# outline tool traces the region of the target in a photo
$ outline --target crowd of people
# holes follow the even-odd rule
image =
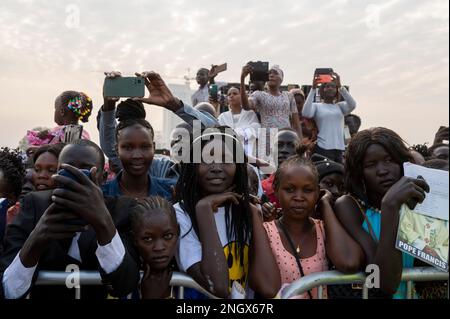
[[[102,286],[84,286],[82,298],[175,298],[178,292],[169,285],[173,271],[185,272],[210,293],[220,298],[277,298],[284,287],[304,276],[333,269],[346,273],[359,272],[371,264],[379,265],[381,287],[369,289],[372,298],[406,298],[406,287],[400,281],[402,270],[417,265],[415,259],[394,248],[401,204],[414,205],[423,201],[430,188],[425,180],[403,177],[403,163],[408,162],[448,171],[448,127],[439,127],[432,145],[407,145],[399,135],[389,128],[377,127],[360,131],[361,118],[352,113],[358,106],[336,72],[329,74],[329,82],[316,73],[310,86],[286,89],[282,86],[284,72],[277,64],[269,68],[267,82],[253,81],[247,84],[245,78],[254,71],[248,63],[242,69],[239,85],[222,84],[223,99],[209,93],[217,75],[216,67],[200,69],[197,74],[198,89],[189,101],[182,101],[173,95],[161,77],[155,72],[135,73],[146,81],[148,97],[125,98],[105,96],[96,118],[100,143],[93,142],[79,122],[87,122],[94,109],[92,98],[83,92],[65,91],[55,98],[54,113],[55,128],[37,128],[29,130],[17,149],[2,147],[0,151],[0,197],[4,203],[0,218],[0,298],[73,298],[73,291],[64,286],[40,286],[35,283],[40,270],[65,271],[68,265],[77,265],[80,270],[98,270],[102,278]],[[171,156],[156,156],[153,124],[146,119],[146,104],[159,106],[178,115],[184,121],[171,133]],[[362,291],[354,285],[323,287],[327,298],[353,298]],[[205,299],[205,295],[193,289],[186,289],[185,299]],[[317,288],[295,297],[301,299],[317,299]],[[105,72],[106,79],[120,78],[121,72]],[[416,291],[416,298],[425,298],[427,286]]]

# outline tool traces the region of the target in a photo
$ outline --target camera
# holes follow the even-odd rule
[[[252,72],[250,75],[250,80],[251,82],[256,81],[260,81],[267,82],[269,79],[269,62],[264,62],[259,61],[255,62],[249,62],[248,65],[252,67]]]

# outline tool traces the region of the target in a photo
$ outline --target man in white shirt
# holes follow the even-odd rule
[[[117,208],[114,213],[109,212],[99,185],[103,175],[104,155],[100,148],[93,142],[86,140],[79,140],[64,147],[59,158],[60,167],[73,175],[74,179],[59,175],[53,177],[60,186],[52,191],[32,192],[23,199],[20,213],[15,220],[8,228],[5,240],[5,250],[0,259],[0,298],[15,299],[24,297],[31,292],[31,298],[73,298],[74,291],[65,287],[51,286],[33,286],[39,270],[52,270],[65,271],[67,266],[73,264],[79,266],[80,270],[99,270],[104,286],[83,288],[82,298],[105,298],[107,294],[120,297],[128,295],[137,285],[139,278],[139,270],[135,255],[124,236],[120,237],[118,229],[126,224],[126,217],[121,217],[126,210]],[[80,169],[90,169],[90,177],[86,176]]]

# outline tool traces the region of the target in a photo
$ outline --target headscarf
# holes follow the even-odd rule
[[[281,79],[282,82],[284,78],[284,73],[280,67],[278,66],[280,65],[273,65],[270,70],[270,71],[272,70],[276,71],[279,76]]]

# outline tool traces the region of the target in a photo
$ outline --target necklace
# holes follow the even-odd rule
[[[364,207],[373,211],[381,214],[381,210],[372,206],[369,205],[365,203],[365,202],[358,198],[355,199]]]
[[[288,240],[292,245],[291,245],[293,249],[296,246],[294,245],[293,244],[293,240],[292,242],[291,236],[288,231],[286,225],[282,222],[281,218],[277,220],[280,224]],[[300,256],[300,244],[297,244],[297,247],[295,249],[296,253]]]

